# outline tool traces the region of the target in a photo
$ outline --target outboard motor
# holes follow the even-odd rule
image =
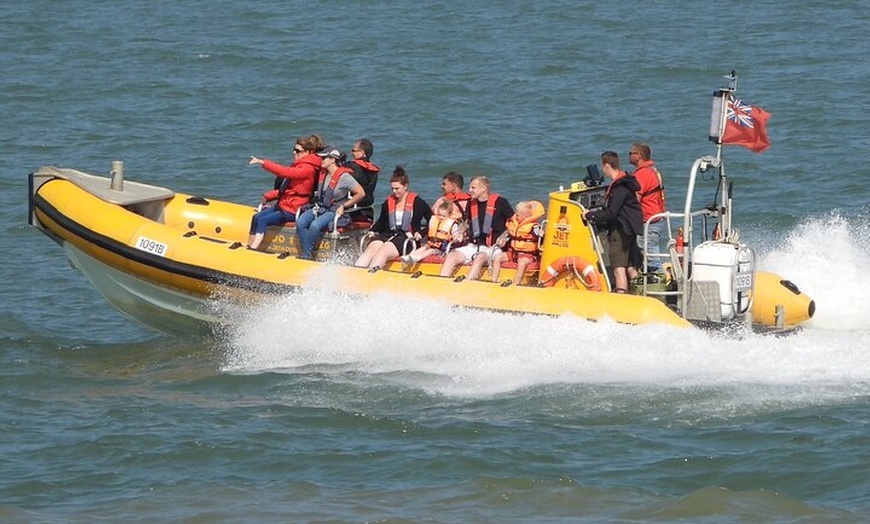
[[[748,311],[751,306],[751,296],[754,282],[755,264],[755,252],[746,245],[719,241],[706,241],[695,247],[692,259],[692,280],[701,288],[713,289],[712,282],[718,287],[719,306],[721,318],[717,319],[714,311],[708,311],[708,320],[719,321],[729,321],[734,320]]]

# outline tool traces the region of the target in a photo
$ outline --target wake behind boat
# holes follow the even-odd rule
[[[615,294],[608,256],[595,226],[583,219],[585,211],[601,207],[606,189],[594,175],[550,192],[540,240],[540,261],[518,282],[513,281],[515,269],[510,264],[502,269],[500,283],[464,279],[469,267],[461,266],[451,277],[439,277],[441,257],[430,257],[409,266],[397,258],[376,271],[346,265],[358,256],[367,224],[356,224],[328,233],[320,245],[315,260],[299,259],[293,223],[269,229],[260,252],[245,248],[254,207],[178,193],[171,189],[125,180],[122,162],[114,162],[109,177],[46,165],[29,176],[30,223],[62,246],[70,260],[114,307],[137,321],[162,332],[178,334],[201,333],[230,321],[216,300],[243,305],[252,297],[308,289],[326,289],[361,295],[380,293],[429,298],[460,306],[509,313],[576,316],[592,320],[607,318],[630,324],[659,323],[685,327],[745,326],[756,331],[786,333],[814,316],[815,303],[788,280],[756,269],[755,251],[740,240],[739,231],[732,224],[732,186],[725,173],[720,141],[716,156],[700,156],[691,166],[685,204],[681,212],[665,212],[648,219],[663,221],[667,249],[653,261],[662,266],[662,272],[642,274],[627,294]],[[732,75],[732,85],[717,92],[712,119],[720,136],[737,82]],[[695,195],[701,172],[717,180],[707,204],[697,205]]]

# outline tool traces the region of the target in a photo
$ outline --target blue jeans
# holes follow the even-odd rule
[[[656,222],[650,223],[647,232],[646,247],[647,251],[643,253],[644,245],[644,236],[641,234],[637,235],[637,243],[641,253],[645,256],[648,254],[660,254],[660,243],[661,233],[665,222],[663,219]],[[648,272],[657,272],[661,270],[661,258],[656,257],[647,259]],[[643,265],[637,268],[642,271]]]
[[[299,241],[300,251],[300,258],[313,259],[313,251],[323,237],[325,229],[333,223],[335,215],[335,211],[329,211],[321,210],[319,214],[315,214],[314,208],[306,210],[297,220],[296,225],[296,230]]]
[[[266,232],[267,226],[275,224],[281,224],[295,220],[295,214],[284,211],[277,206],[263,208],[262,210],[254,214],[251,222],[250,233],[253,234],[257,233],[261,234]]]

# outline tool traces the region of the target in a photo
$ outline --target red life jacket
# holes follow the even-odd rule
[[[664,191],[662,177],[655,164],[651,161],[641,161],[635,170],[634,175],[641,187],[641,191],[637,193],[644,221],[648,220],[652,215],[665,212]]]
[[[376,173],[380,171],[379,167],[373,163],[367,160],[361,159],[354,159],[352,162],[357,164],[365,170]]]
[[[414,202],[417,196],[414,192],[407,192],[403,212],[402,221],[399,228],[397,228],[396,217],[395,213],[397,200],[394,195],[390,195],[387,199],[388,216],[389,222],[389,227],[391,231],[397,231],[399,230],[413,234],[411,220],[412,222]]]
[[[335,189],[341,177],[345,173],[351,174],[351,169],[344,167],[340,167],[334,172],[327,185],[325,185],[326,177],[327,173],[326,169],[322,169],[319,174],[317,203],[321,206],[334,211],[340,204],[334,204],[334,197]]]
[[[451,192],[444,194],[444,198],[448,201],[454,204],[454,205],[458,210],[460,214],[464,213],[471,198],[470,194],[463,192]]]
[[[496,206],[496,202],[500,195],[493,193],[488,198],[485,211],[485,215],[481,224],[479,219],[479,206],[476,201],[470,203],[470,217],[472,237],[472,242],[477,239],[483,237],[486,246],[492,246],[492,225]]]

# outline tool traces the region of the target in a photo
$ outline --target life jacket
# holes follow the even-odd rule
[[[354,159],[348,165],[351,169],[354,177],[360,184],[366,192],[366,196],[358,203],[362,206],[371,206],[374,202],[374,194],[376,187],[380,170],[379,166],[365,159]]]
[[[417,196],[414,192],[407,192],[406,197],[401,224],[397,227],[395,210],[397,201],[394,195],[390,195],[387,200],[389,227],[391,231],[403,231],[409,233],[413,233],[411,221],[412,222],[414,202]]]
[[[318,185],[318,191],[316,201],[319,206],[333,211],[337,209],[340,204],[335,204],[334,199],[335,189],[341,177],[345,173],[351,173],[350,169],[345,167],[341,167],[335,170],[327,185],[326,180],[327,171],[322,169],[319,176]]]
[[[444,218],[433,216],[430,220],[428,228],[428,241],[429,246],[440,250],[444,244],[453,241],[453,231],[458,222],[456,219],[448,217]]]
[[[354,159],[352,162],[358,165],[364,169],[364,170],[376,173],[380,171],[379,167],[373,163],[367,160],[361,159]]]
[[[469,202],[472,241],[483,237],[486,246],[492,246],[492,225],[496,206],[496,202],[500,195],[494,193],[489,196],[486,204],[485,215],[482,222],[479,219],[479,205],[475,202]]]
[[[656,214],[665,212],[665,200],[663,183],[661,174],[655,165],[652,161],[642,161],[635,170],[634,175],[642,187],[641,192],[638,192],[638,198],[643,216],[644,221]],[[644,185],[650,185],[648,179],[654,180],[650,188],[644,189]]]
[[[535,254],[538,252],[538,236],[535,232],[535,228],[538,224],[538,221],[545,215],[545,209],[541,203],[533,201],[533,212],[531,216],[522,220],[518,218],[516,214],[509,219],[506,224],[506,228],[510,241],[510,250],[515,252]]]
[[[454,204],[460,213],[464,213],[471,198],[470,194],[463,192],[452,192],[444,194],[444,198],[448,201]]]

